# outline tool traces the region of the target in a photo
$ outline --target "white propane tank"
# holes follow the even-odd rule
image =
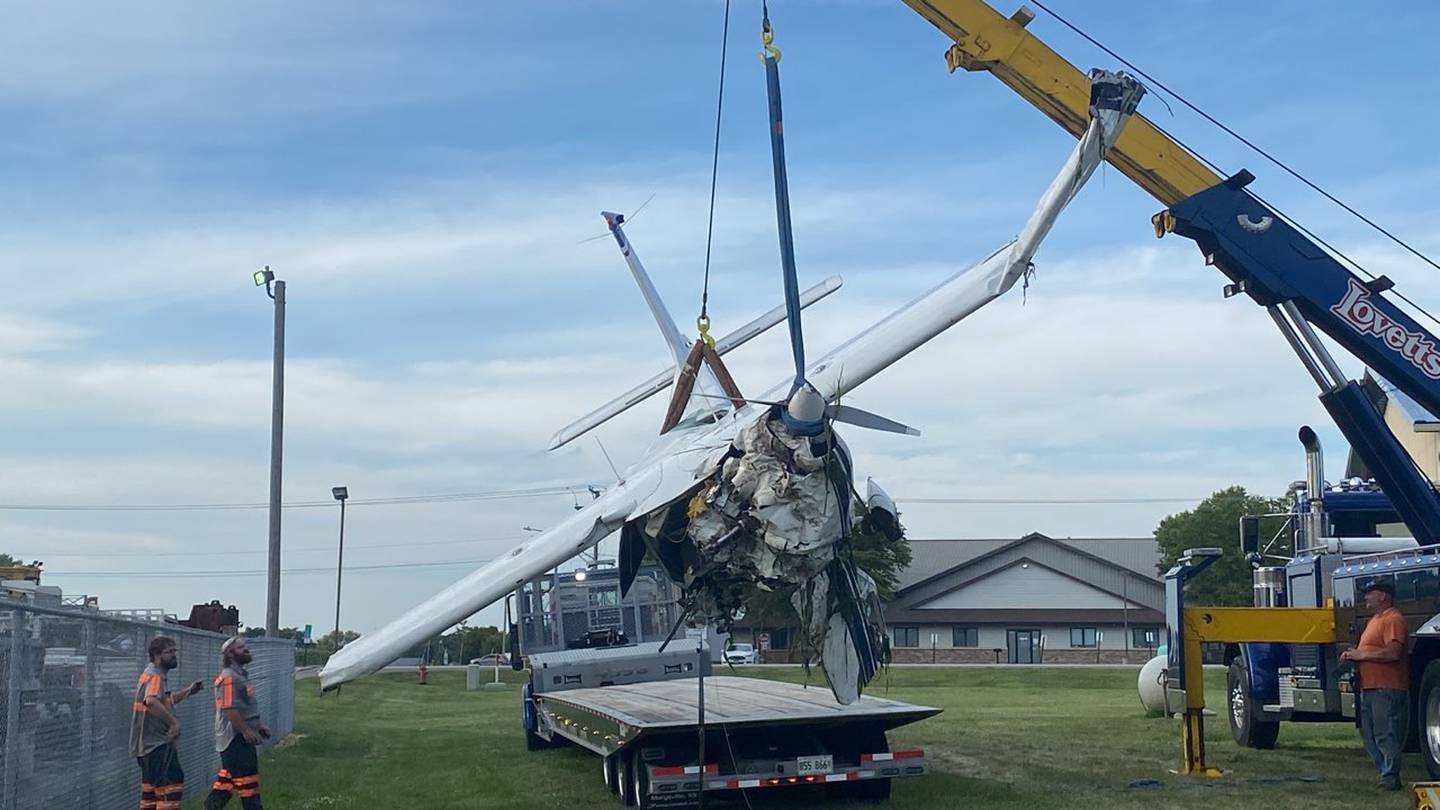
[[[1162,677],[1167,665],[1167,656],[1158,655],[1151,659],[1141,668],[1138,679],[1138,688],[1140,700],[1147,714],[1151,716],[1162,716],[1165,711],[1165,687]]]

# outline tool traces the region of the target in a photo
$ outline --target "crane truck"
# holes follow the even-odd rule
[[[1440,414],[1440,340],[1389,298],[1395,283],[1383,275],[1364,279],[1341,263],[1334,254],[1248,189],[1256,177],[1244,169],[1224,178],[1141,114],[1136,114],[1106,156],[1113,166],[1166,206],[1151,220],[1157,237],[1173,233],[1194,240],[1208,263],[1225,274],[1224,298],[1247,297],[1264,309],[1320,389],[1320,399],[1367,475],[1327,485],[1318,438],[1308,427],[1300,430],[1308,461],[1306,481],[1296,488],[1285,530],[1290,552],[1282,565],[1266,565],[1258,534],[1258,515],[1241,522],[1242,549],[1254,567],[1254,608],[1185,607],[1183,584],[1212,562],[1219,549],[1197,549],[1166,574],[1170,692],[1184,709],[1183,764],[1186,773],[1216,773],[1205,764],[1199,642],[1224,642],[1229,726],[1237,743],[1258,749],[1273,746],[1283,721],[1354,721],[1354,677],[1339,666],[1338,651],[1354,637],[1366,618],[1357,589],[1371,579],[1390,579],[1412,634],[1408,654],[1412,688],[1412,744],[1418,744],[1431,779],[1440,779],[1440,495],[1384,420],[1373,390],[1344,375],[1316,330],[1365,363],[1398,396],[1408,397],[1431,414]],[[1077,137],[1086,125],[1091,80],[1026,29],[1035,14],[1023,7],[1007,18],[981,0],[903,0],[954,41],[945,56],[950,69],[989,73]]]

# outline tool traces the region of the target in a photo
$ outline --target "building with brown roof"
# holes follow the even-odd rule
[[[1034,532],[1018,539],[912,539],[913,562],[901,576],[900,588],[886,609],[895,663],[1141,663],[1153,655],[1163,631],[1163,582],[1158,571],[1159,553],[1154,538],[1055,538]]]

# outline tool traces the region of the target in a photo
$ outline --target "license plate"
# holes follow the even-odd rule
[[[797,770],[800,775],[819,774],[827,774],[833,770],[833,755],[816,755],[797,758]]]

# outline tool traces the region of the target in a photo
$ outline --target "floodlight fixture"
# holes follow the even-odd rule
[[[343,502],[348,498],[348,488],[344,486],[332,487],[332,495],[335,500]]]
[[[253,275],[254,285],[258,287],[262,286],[266,288],[267,295],[274,299],[274,295],[271,285],[275,279],[275,275],[268,265],[261,270],[256,271]]]

